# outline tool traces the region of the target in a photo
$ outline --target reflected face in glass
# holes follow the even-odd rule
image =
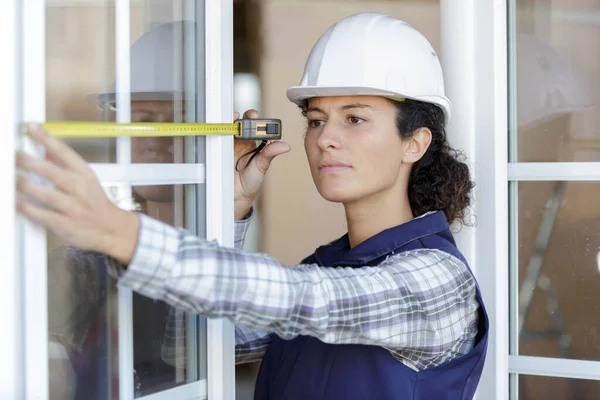
[[[163,137],[144,137],[142,138],[132,138],[131,143],[132,151],[131,155],[132,159],[132,163],[174,163],[173,138]],[[156,101],[134,101],[131,105],[131,118],[132,122],[150,122],[159,123],[174,122],[174,108],[172,102]]]
[[[140,138],[132,138],[131,143],[131,155],[132,163],[172,163],[175,161],[174,156],[174,138],[166,137],[144,137]],[[173,103],[166,101],[133,101],[131,105],[131,118],[132,122],[146,122],[163,123],[174,122],[176,117]],[[173,191],[172,187],[163,185],[155,185],[153,186],[138,186],[133,189],[137,195],[147,201],[162,202],[173,202]]]

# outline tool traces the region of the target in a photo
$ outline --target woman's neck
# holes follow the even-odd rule
[[[409,221],[414,218],[406,191],[402,191],[402,194],[396,194],[383,192],[351,203],[345,204],[345,210],[350,247],[353,248],[373,236],[385,230],[399,225]]]

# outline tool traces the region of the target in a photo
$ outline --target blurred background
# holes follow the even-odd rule
[[[302,144],[304,124],[299,109],[285,98],[286,88],[299,82],[310,48],[326,28],[343,17],[363,11],[383,12],[407,21],[426,36],[443,60],[445,55],[440,52],[440,5],[438,0],[328,0],[234,0],[234,42],[235,110],[242,113],[248,108],[257,108],[263,116],[283,119],[284,139],[290,143],[293,151],[273,161],[245,249],[270,253],[283,263],[296,264],[317,247],[345,233],[343,207],[320,199],[310,176]],[[600,360],[600,182],[534,182],[518,182],[515,192],[513,252],[517,255],[521,319],[517,354],[591,360]],[[510,133],[511,162],[567,162],[600,161],[600,114],[595,107],[600,101],[600,0],[518,0],[509,2],[513,28],[509,57],[515,66],[509,106],[517,115]],[[111,90],[115,75],[115,13],[113,0],[47,0],[46,38],[47,120],[103,120],[111,117],[89,98],[90,94]],[[89,290],[65,274],[65,257],[55,252],[48,268],[53,270],[49,291],[50,334],[64,335],[67,325],[72,333],[99,320],[110,321],[115,306],[109,282],[97,276],[99,284]],[[135,298],[135,326],[145,326],[135,331],[135,362],[142,388],[156,388],[177,384],[179,371],[161,361],[161,341],[168,307],[140,298]],[[599,382],[529,376],[520,378],[519,399],[596,399],[600,390]],[[163,23],[185,18],[185,0],[131,0],[131,43]],[[87,140],[71,143],[91,162],[115,162],[115,145],[111,140]],[[257,363],[237,367],[238,400],[251,399]],[[70,398],[64,384],[70,375],[66,369],[56,368],[54,399]],[[75,310],[74,298],[90,300],[94,304]],[[172,209],[162,216],[177,225],[177,212]],[[71,342],[83,346],[87,335]],[[50,239],[48,248],[55,249],[60,244]],[[489,268],[496,267],[491,259]]]

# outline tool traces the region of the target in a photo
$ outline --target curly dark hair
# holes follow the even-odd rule
[[[468,166],[462,161],[464,157],[462,153],[450,147],[446,137],[445,124],[445,116],[441,108],[436,105],[409,99],[402,101],[391,101],[397,109],[397,119],[396,124],[401,137],[405,140],[411,138],[418,129],[424,127],[429,129],[432,134],[431,143],[422,158],[413,165],[409,179],[408,186],[409,199],[412,210],[415,215],[420,215],[429,211],[443,210],[449,223],[458,221],[465,225],[469,225],[465,220],[467,208],[471,205],[471,192],[474,186]]]

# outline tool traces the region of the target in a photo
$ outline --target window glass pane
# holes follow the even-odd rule
[[[600,198],[600,183],[550,182],[518,182],[518,276],[520,320],[522,328],[519,334],[519,354],[524,355],[593,360],[600,360],[600,321],[598,309],[600,302],[600,215],[600,203],[594,200]]]
[[[516,0],[516,35],[511,39],[515,41],[516,54],[512,54],[516,71],[516,93],[510,93],[516,109],[516,118],[513,124],[517,136],[511,161],[528,162],[579,161],[600,161],[600,155],[600,116],[597,106],[600,102],[600,25],[594,15],[600,15],[600,5],[599,1]]]
[[[116,319],[116,301],[111,301],[111,293],[115,293],[114,284],[107,275],[102,256],[66,247],[52,234],[48,233],[48,318],[49,360],[49,400],[84,399],[110,399],[112,382],[117,382],[112,393],[118,393],[118,381],[115,369],[117,357],[112,324]],[[98,1],[93,4],[65,6],[65,2],[46,0],[46,115],[48,121],[94,121],[102,119],[101,110],[96,107],[93,95],[99,88],[110,84],[114,71],[114,42],[115,16],[112,1]],[[111,139],[66,140],[89,162],[114,162],[115,150],[115,141]]]
[[[563,400],[590,400],[597,399],[600,392],[600,381],[594,380],[573,379],[557,377],[518,375],[518,400],[558,399]]]
[[[203,53],[196,50],[202,49],[203,25],[192,20],[193,12],[204,3],[191,0],[131,2],[131,49],[130,54],[131,122],[204,122],[203,101]],[[63,1],[47,0],[47,61],[46,65],[47,83],[47,121],[97,121],[112,122],[116,121],[115,66],[115,11],[113,0],[65,7]],[[132,163],[162,163],[204,162],[204,137],[189,139],[178,138],[132,138]],[[65,140],[90,162],[116,163],[116,140],[112,138],[77,139]]]
[[[205,351],[197,349],[200,336],[199,326],[204,327],[204,321],[199,321],[199,317],[176,310],[165,303],[141,296],[133,292],[133,317],[134,363],[141,395],[145,395],[200,379],[200,369],[205,367],[199,365],[201,360],[206,360]],[[133,196],[136,209],[156,219],[173,226],[184,227],[191,216],[195,218],[195,209],[185,202],[190,201],[195,205],[195,194],[196,186],[169,185],[133,187]]]
[[[50,399],[116,399],[119,392],[118,331],[118,294],[115,280],[107,277],[103,256],[65,247],[56,237],[48,234],[48,299],[50,358]],[[203,26],[192,21],[205,5],[201,1],[179,0],[175,1],[131,1],[131,36],[123,39],[131,44],[132,121],[161,122],[204,122],[203,63]],[[115,1],[73,2],[46,0],[47,58],[47,121],[115,121]],[[173,321],[173,310],[165,303],[148,299],[134,292],[131,317],[133,324],[133,378],[136,398],[206,378],[206,324],[204,319],[195,315],[178,314],[177,325]],[[149,185],[133,187],[105,186],[108,196],[121,206],[140,211],[169,224],[185,228],[201,237],[205,237],[204,185]],[[132,163],[204,163],[204,138],[176,138],[131,139]],[[115,139],[76,139],[67,141],[91,163],[115,163],[118,146]],[[178,351],[172,354],[167,351],[171,342],[176,343]],[[147,171],[149,177],[162,166],[157,165]],[[143,57],[154,57],[153,61]]]
[[[116,282],[106,274],[105,256],[64,246],[54,236],[49,251],[48,270],[50,359],[51,399],[110,398],[108,392],[112,386],[113,396],[118,393],[117,319],[118,314]],[[176,311],[166,304],[142,296],[133,292],[133,339],[134,369],[133,374],[137,397],[206,378],[205,319],[192,314]],[[184,227],[190,219],[186,198],[194,202],[196,185],[165,185],[156,187],[133,188],[133,204],[137,210],[174,226]],[[160,193],[163,198],[170,197],[172,201],[159,202],[147,200],[142,195],[147,192]],[[109,197],[118,191],[116,187],[105,187]]]
[[[98,121],[105,120],[107,111],[97,106],[96,95],[101,89],[112,85],[115,72],[115,9],[112,0],[97,1],[92,4],[85,4],[65,6],[65,1],[46,0],[46,120],[51,121]],[[115,139],[99,139],[71,139],[65,140],[89,162],[115,162]]]

